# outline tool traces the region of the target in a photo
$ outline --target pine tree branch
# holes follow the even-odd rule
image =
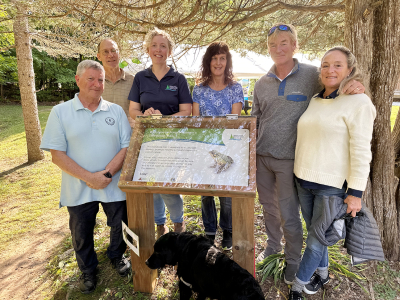
[[[123,8],[129,10],[140,10],[153,9],[158,7],[171,0],[163,0],[157,3],[151,5],[145,6],[137,6],[118,4],[113,2],[109,0],[102,0],[104,1],[116,8]]]

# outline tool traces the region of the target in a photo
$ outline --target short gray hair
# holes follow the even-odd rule
[[[83,73],[88,69],[93,69],[103,71],[101,72],[105,73],[105,71],[103,67],[100,63],[93,60],[84,60],[80,62],[77,67],[76,75],[80,76]]]

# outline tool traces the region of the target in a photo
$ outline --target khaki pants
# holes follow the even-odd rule
[[[282,250],[281,240],[283,235],[286,241],[285,252],[286,260],[288,264],[299,264],[301,260],[301,251],[303,242],[302,227],[299,210],[299,202],[296,189],[294,183],[294,176],[293,172],[294,160],[281,160],[265,156],[257,155],[256,160],[257,169],[256,174],[257,189],[259,196],[259,201],[263,208],[266,230],[268,237],[268,247],[278,252]]]

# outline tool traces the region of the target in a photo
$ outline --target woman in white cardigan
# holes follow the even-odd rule
[[[313,97],[307,109],[298,122],[298,129],[295,157],[294,170],[296,182],[302,213],[308,229],[319,216],[322,210],[321,201],[322,196],[340,196],[348,206],[347,212],[354,217],[361,208],[361,198],[366,186],[370,168],[369,164],[372,156],[370,143],[372,138],[373,124],[376,114],[376,110],[367,94],[345,95],[341,92],[347,82],[354,79],[362,82],[362,78],[358,73],[355,56],[346,47],[338,46],[327,51],[321,61],[321,69],[320,78],[324,88],[320,93]],[[307,238],[307,245],[288,299],[302,299],[302,291],[308,294],[314,294],[325,284],[329,281],[328,266],[329,262],[327,247],[323,245],[310,233]]]

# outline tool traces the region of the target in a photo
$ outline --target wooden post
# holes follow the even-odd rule
[[[131,260],[133,275],[133,284],[135,290],[147,293],[153,293],[157,276],[157,270],[152,270],[146,266],[145,262],[153,252],[153,247],[155,240],[154,217],[153,198],[153,194],[126,193],[127,197],[128,226],[139,238],[139,257],[131,250]]]
[[[254,276],[255,276],[255,270],[254,257],[255,253],[254,244],[254,198],[246,198],[232,197],[232,224],[233,244],[232,248],[234,261],[236,262]]]
[[[224,117],[169,117],[158,119],[148,118],[136,118],[130,143],[122,170],[120,180],[118,185],[122,191],[127,192],[127,200],[129,228],[139,236],[140,258],[132,252],[132,268],[135,272],[134,280],[134,287],[136,291],[151,293],[153,291],[156,277],[156,272],[149,269],[144,263],[152,253],[155,240],[153,201],[152,193],[232,197],[233,253],[233,258],[239,265],[255,276],[254,263],[254,199],[256,195],[256,181],[255,177],[256,169],[256,117],[240,117],[236,119],[228,119]],[[187,183],[183,182],[133,181],[133,179],[146,130],[150,128],[193,128],[216,129],[249,129],[249,146],[248,185],[216,185],[212,183]]]

